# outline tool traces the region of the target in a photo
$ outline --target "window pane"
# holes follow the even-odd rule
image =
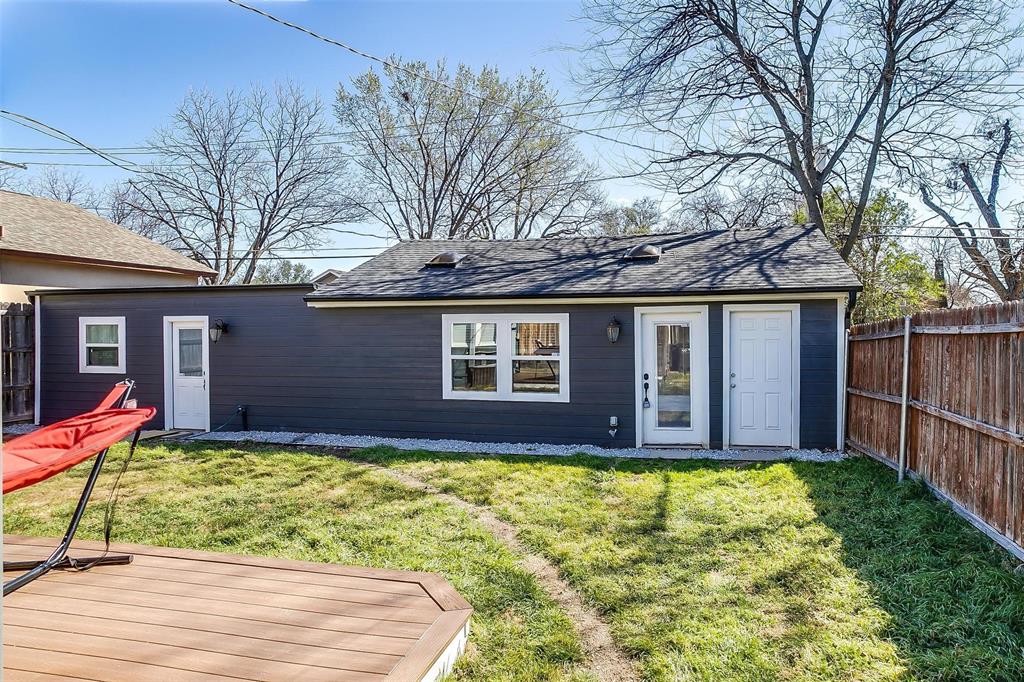
[[[688,325],[672,324],[657,325],[656,339],[657,347],[657,421],[659,427],[689,428],[691,424],[691,378],[690,355],[690,330]]]
[[[513,344],[513,354],[518,355],[530,355],[556,357],[560,354],[559,323],[548,323],[520,322],[512,324]]]
[[[528,361],[516,360],[513,364],[513,372],[512,391],[519,393],[559,393],[559,362],[555,360],[532,360]]]
[[[179,329],[179,362],[178,373],[183,376],[202,376],[202,329]]]
[[[493,392],[497,391],[496,376],[496,362],[488,360],[452,360],[452,391],[486,391]]]
[[[497,351],[496,338],[496,331],[497,325],[493,323],[457,323],[452,326],[451,355],[496,355]]]
[[[107,343],[114,344],[118,343],[118,325],[114,324],[86,324],[86,343]]]
[[[119,358],[117,347],[87,347],[86,352],[86,365],[91,366],[117,367]]]

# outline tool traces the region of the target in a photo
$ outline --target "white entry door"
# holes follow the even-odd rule
[[[174,428],[187,429],[209,429],[208,368],[208,337],[205,323],[201,321],[171,321],[171,364],[172,404],[169,408],[172,418],[170,426]]]
[[[729,336],[727,390],[729,394],[729,446],[795,446],[794,423],[794,362],[797,357],[794,345],[794,310],[789,309],[746,311],[726,309]]]
[[[696,312],[654,312],[641,314],[640,337],[641,359],[639,393],[642,435],[641,444],[662,445],[707,445],[707,338],[706,311]]]

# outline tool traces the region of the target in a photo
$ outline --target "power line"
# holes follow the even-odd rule
[[[661,155],[665,154],[658,150],[572,126],[555,119],[546,118],[497,100],[460,89],[439,79],[419,73],[401,65],[350,46],[340,41],[327,37],[309,29],[285,20],[259,9],[245,4],[237,0],[226,0],[230,3],[266,18],[272,21],[348,51],[353,54],[407,74],[415,78],[431,82],[459,95],[473,97],[482,102],[503,108],[517,115],[527,115],[575,132],[618,144],[625,145],[643,151]]]

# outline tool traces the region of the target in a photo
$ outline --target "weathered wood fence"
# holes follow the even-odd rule
[[[2,418],[5,423],[32,419],[34,415],[34,321],[33,306],[29,304],[1,304],[3,308],[0,318],[0,339],[2,339]]]
[[[893,465],[899,473],[919,477],[939,496],[951,503],[961,514],[1018,557],[1024,559],[1024,301],[963,309],[929,311],[909,318],[859,325],[850,329],[848,359],[847,446]]]

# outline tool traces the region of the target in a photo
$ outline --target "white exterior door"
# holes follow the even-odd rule
[[[209,417],[208,378],[208,338],[204,323],[200,321],[171,322],[171,364],[172,404],[169,408],[172,416],[171,427],[183,429],[208,429]]]
[[[641,416],[642,444],[661,445],[707,445],[707,347],[706,312],[653,312],[642,314],[640,328],[641,368],[639,399]]]
[[[727,390],[729,394],[729,445],[734,446],[794,446],[794,327],[792,310],[728,311],[729,336]]]

